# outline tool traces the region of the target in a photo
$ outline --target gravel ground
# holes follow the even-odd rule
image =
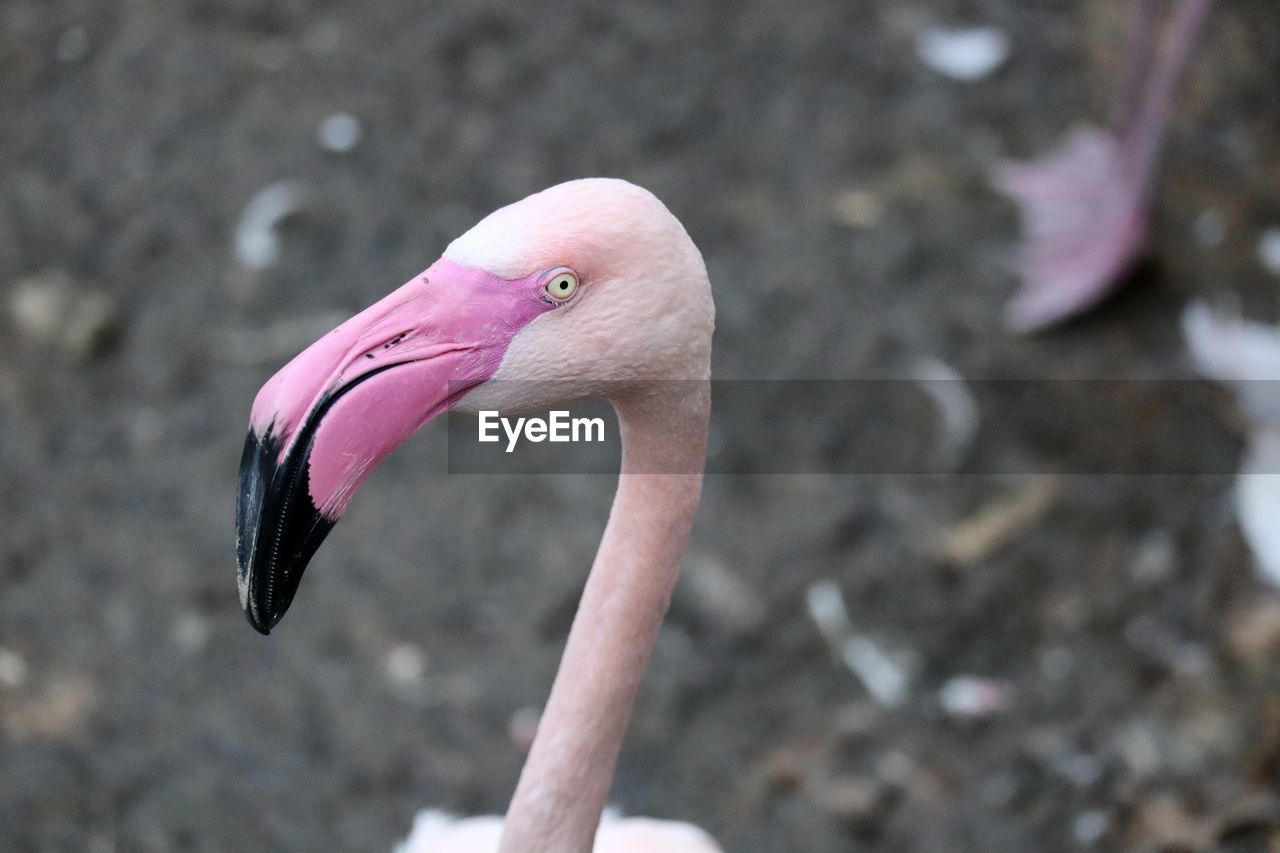
[[[0,850],[387,850],[426,804],[463,812],[502,811],[521,765],[530,717],[543,701],[615,484],[606,476],[424,477],[442,452],[436,423],[378,470],[315,561],[289,619],[267,640],[248,628],[236,602],[232,521],[235,479],[249,403],[266,376],[311,338],[428,265],[449,239],[491,209],[567,177],[622,176],[653,189],[685,223],[707,258],[718,305],[718,377],[836,379],[878,375],[899,358],[933,356],[968,377],[1191,377],[1176,322],[1186,298],[1237,293],[1252,316],[1274,318],[1277,282],[1255,250],[1264,228],[1280,226],[1280,41],[1273,0],[1222,2],[1181,96],[1162,175],[1152,258],[1120,298],[1059,332],[1025,339],[1001,331],[1014,212],[984,182],[997,157],[1034,155],[1080,117],[1104,116],[1130,4],[1112,0],[661,3],[332,2],[4,0],[0,4],[0,483]],[[629,812],[697,821],[733,851],[960,850],[1264,850],[1280,843],[1279,599],[1257,581],[1233,521],[1228,491],[1242,432],[1230,398],[1210,394],[1210,418],[1176,446],[1198,476],[1013,476],[1042,468],[1040,444],[1000,425],[1035,419],[1012,402],[977,435],[973,469],[946,477],[718,475],[709,479],[685,578],[637,707],[612,798]],[[805,607],[812,583],[833,580],[859,633],[910,673],[903,703],[887,708],[833,654]],[[957,83],[926,68],[912,46],[923,27],[980,23],[1001,27],[1013,43],[1008,64],[981,82]],[[250,198],[279,180],[301,190],[274,263],[252,272],[233,255],[235,227]],[[925,431],[931,423],[869,406],[847,428]],[[1087,396],[1072,403],[1087,446],[1115,440]],[[745,433],[797,435],[772,421],[746,419]]]

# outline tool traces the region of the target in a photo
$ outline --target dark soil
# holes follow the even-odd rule
[[[1177,325],[1187,298],[1237,292],[1252,316],[1274,318],[1277,282],[1256,259],[1260,230],[1280,224],[1280,37],[1274,0],[1221,2],[1181,97],[1160,183],[1152,259],[1123,296],[1057,333],[1017,339],[1000,328],[1014,211],[984,183],[996,157],[1038,154],[1076,120],[1105,115],[1130,3],[1113,0],[664,3],[260,3],[247,0],[0,0],[0,275],[6,303],[24,278],[55,268],[118,307],[114,339],[34,341],[5,307],[0,332],[0,851],[387,850],[423,806],[500,813],[523,761],[519,719],[542,704],[615,484],[606,476],[425,477],[441,451],[436,423],[379,469],[317,557],[288,618],[269,639],[247,627],[236,600],[232,514],[237,468],[250,402],[265,378],[334,316],[353,312],[428,265],[450,239],[492,208],[564,179],[602,173],[650,187],[685,223],[707,258],[718,303],[716,375],[735,378],[849,378],[877,374],[897,359],[928,354],[972,377],[1191,377]],[[745,625],[721,599],[682,589],[658,646],[620,764],[612,799],[629,812],[696,821],[736,852],[873,850],[1258,850],[1280,843],[1279,601],[1256,577],[1231,515],[1230,484],[1241,428],[1229,397],[1218,395],[1214,420],[1179,447],[1196,476],[1069,476],[1052,482],[1049,502],[1005,543],[960,566],[943,564],[928,544],[945,530],[1025,488],[1025,477],[974,472],[949,477],[717,475],[708,481],[690,559],[734,575],[765,618]],[[839,582],[858,630],[918,662],[908,702],[882,709],[827,647],[805,609],[805,589],[823,577]],[[921,65],[912,38],[924,25],[998,24],[1014,43],[1009,64],[980,83],[955,83]],[[281,261],[259,276],[238,268],[230,248],[236,219],[257,190],[281,178],[302,181],[311,198],[285,230]],[[958,674],[1008,681],[1013,703],[986,720],[959,720],[940,709],[939,689]],[[974,447],[983,471],[1037,471],[1037,444],[992,427]],[[315,128],[337,110],[357,115],[366,135],[349,155],[322,150]],[[833,198],[852,189],[875,194],[875,221],[853,229],[833,215]],[[1220,218],[1226,239],[1214,246],[1193,237],[1206,210]],[[883,428],[891,412],[869,409],[849,429]],[[276,350],[245,352],[243,340],[278,340]],[[910,420],[890,427],[911,434],[934,425]],[[739,423],[770,436],[770,421]],[[310,322],[302,338],[281,323]]]

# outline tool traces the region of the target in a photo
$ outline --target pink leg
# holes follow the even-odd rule
[[[1113,291],[1145,248],[1152,177],[1169,121],[1175,88],[1213,0],[1181,0],[1167,31],[1168,38],[1162,51],[1154,22],[1154,0],[1140,0],[1130,34],[1126,70],[1120,83],[1109,132],[1090,127],[1075,128],[1057,147],[1034,161],[999,164],[993,175],[995,186],[1019,204],[1024,236],[1015,265],[1023,284],[1006,308],[1006,324],[1015,331],[1029,332],[1047,328],[1093,307]]]
[[[1137,0],[1137,7],[1131,22],[1125,47],[1124,67],[1113,100],[1109,127],[1120,138],[1126,138],[1132,128],[1132,123],[1151,72],[1151,68],[1157,42],[1156,7],[1159,0]]]
[[[1146,85],[1141,103],[1121,139],[1129,157],[1128,164],[1139,194],[1145,200],[1150,191],[1155,164],[1163,145],[1178,80],[1188,61],[1213,0],[1183,0],[1170,27],[1169,41]]]

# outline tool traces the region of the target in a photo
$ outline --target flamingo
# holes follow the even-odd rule
[[[1072,129],[1056,148],[1034,161],[1000,163],[993,175],[993,185],[1019,205],[1025,239],[1015,265],[1023,284],[1006,307],[1006,324],[1016,332],[1033,332],[1048,328],[1094,307],[1113,291],[1145,249],[1148,233],[1148,211],[1155,169],[1166,133],[1175,89],[1213,0],[1181,0],[1170,24],[1166,49],[1155,59],[1153,49],[1155,0],[1139,0],[1129,39],[1126,70],[1117,94],[1108,131],[1085,125]]]
[[[310,559],[374,467],[421,426],[448,410],[528,410],[604,396],[616,410],[622,446],[617,492],[544,712],[505,819],[438,820],[413,853],[498,850],[502,853],[578,853],[598,847],[601,853],[709,853],[718,849],[708,835],[688,825],[632,820],[600,823],[628,718],[672,592],[700,496],[710,404],[709,376],[714,307],[703,258],[680,223],[652,193],[619,179],[583,179],[560,184],[493,212],[448,246],[442,257],[415,278],[312,344],[265,383],[253,403],[240,471],[237,505],[238,583],[242,607],[252,627],[266,635],[287,611]]]

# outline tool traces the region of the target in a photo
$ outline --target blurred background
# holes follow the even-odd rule
[[[718,303],[715,375],[730,378],[856,379],[920,357],[970,378],[1194,377],[1177,324],[1186,301],[1235,293],[1251,316],[1274,319],[1280,262],[1265,236],[1280,225],[1280,37],[1273,0],[1231,0],[1216,5],[1178,98],[1157,188],[1151,256],[1122,294],[1082,320],[1038,337],[1006,332],[1000,311],[1014,288],[1015,211],[986,181],[997,159],[1038,155],[1077,120],[1106,118],[1132,6],[1119,0],[611,3],[0,0],[0,662],[0,850],[388,850],[425,805],[471,814],[505,809],[615,488],[609,476],[436,476],[442,425],[432,424],[377,471],[314,562],[290,616],[268,640],[245,625],[234,585],[233,493],[250,401],[268,375],[316,336],[427,266],[451,239],[491,209],[572,176],[618,175],[652,189],[683,221],[706,257]],[[1246,433],[1230,395],[1220,394],[1211,424],[1184,442],[1190,476],[938,476],[712,476],[708,481],[683,581],[638,702],[611,799],[628,812],[699,822],[731,851],[962,850],[1265,850],[1280,838],[1279,598],[1258,577],[1233,515],[1231,476]],[[989,67],[967,79],[921,47],[931,34],[988,26]],[[977,428],[975,453],[1036,470],[1036,450],[1008,430]],[[855,429],[937,430],[927,404],[916,419],[868,409]]]

